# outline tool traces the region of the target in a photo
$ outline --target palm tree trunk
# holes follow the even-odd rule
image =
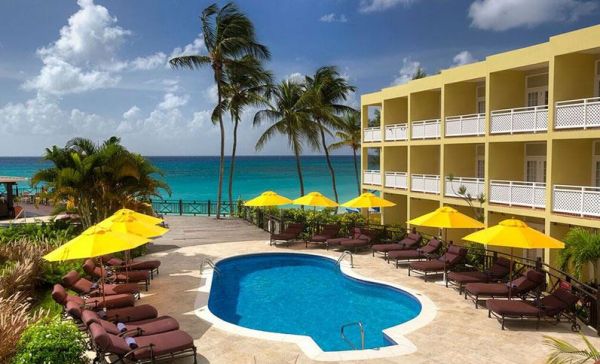
[[[218,186],[217,201],[217,209],[216,218],[220,219],[221,208],[222,200],[222,190],[224,171],[224,156],[225,132],[223,122],[222,112],[217,113],[219,117],[220,137],[220,153],[219,176]],[[220,106],[222,102],[221,81],[221,76],[219,70],[216,75],[218,96],[218,105]]]
[[[353,149],[353,156],[355,172],[357,184],[358,194],[359,196],[361,193],[361,188],[359,172],[357,157],[356,149],[355,148],[351,148]]]
[[[305,191],[304,190],[304,185],[302,172],[301,167],[301,161],[300,156],[295,147],[294,151],[296,162],[297,171],[299,180],[300,188],[300,196],[304,196]]]
[[[320,133],[321,135],[321,140],[324,150],[328,167],[331,175],[332,181],[332,185],[336,203],[337,202],[339,202],[338,197],[337,189],[336,186],[335,173],[330,159],[329,152],[327,147],[324,129],[321,123],[319,122]]]
[[[237,140],[237,131],[239,123],[239,117],[236,116],[234,119],[233,140],[232,145],[232,151],[230,164],[229,179],[228,192],[230,207],[230,216],[234,216],[234,208],[233,195],[232,193],[233,187],[234,171],[236,154]]]

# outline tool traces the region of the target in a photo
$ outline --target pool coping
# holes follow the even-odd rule
[[[411,294],[421,305],[421,312],[414,318],[401,324],[384,329],[382,333],[397,344],[376,349],[354,350],[327,352],[323,351],[310,336],[278,333],[247,328],[233,324],[222,319],[212,313],[207,304],[194,310],[196,316],[212,324],[215,328],[236,334],[266,340],[291,343],[298,345],[305,355],[312,360],[321,361],[337,361],[374,359],[406,355],[417,351],[417,347],[404,336],[432,322],[437,314],[437,306],[425,295],[417,290],[397,284],[371,278],[361,275],[352,268],[348,262],[341,262],[340,267],[342,273],[351,278],[366,282],[388,286]],[[213,267],[208,267],[201,272],[201,277],[206,279],[204,283],[197,291],[210,294],[214,271]],[[317,256],[335,261],[337,259],[328,255],[313,252],[295,252],[287,251],[280,253]],[[222,260],[245,256],[267,254],[278,254],[278,252],[259,252],[255,253],[236,254],[215,260],[215,264]]]

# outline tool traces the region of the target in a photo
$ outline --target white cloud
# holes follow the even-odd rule
[[[218,100],[218,88],[216,84],[212,84],[209,88],[205,89],[203,93],[208,101],[212,104],[217,104]]]
[[[157,52],[157,53],[144,57],[138,57],[131,61],[131,65],[132,69],[137,70],[150,70],[155,69],[166,64],[167,58],[166,54],[162,52]]]
[[[134,105],[122,115],[123,119],[128,120],[133,120],[138,118],[141,112],[141,109],[138,107]]]
[[[189,95],[185,95],[181,96],[173,94],[174,93],[167,92],[164,96],[163,100],[158,106],[159,109],[165,110],[169,110],[178,108],[187,104],[189,100]]]
[[[399,71],[398,75],[397,75],[392,83],[393,85],[397,85],[404,84],[410,81],[421,66],[420,62],[416,61],[412,61],[408,58],[403,58],[403,65]]]
[[[453,59],[453,66],[459,66],[475,62],[476,61],[472,55],[469,51],[464,50],[455,55]]]
[[[188,55],[195,55],[203,53],[206,49],[203,38],[202,34],[199,34],[192,42],[188,44],[183,47],[178,47],[173,49],[169,57],[172,58],[177,56]]]
[[[34,90],[50,94],[59,94],[75,93],[112,86],[119,82],[120,78],[112,73],[123,68],[125,64],[115,59],[115,53],[130,32],[116,25],[117,19],[109,14],[108,10],[102,6],[93,4],[93,0],[78,0],[80,9],[68,19],[68,24],[62,27],[60,31],[60,37],[52,44],[37,51],[43,63],[40,74],[34,78],[26,81],[23,85],[24,89]]]
[[[305,75],[301,73],[297,72],[294,72],[284,77],[286,80],[295,83],[303,83],[305,80]]]
[[[544,23],[553,22],[558,22],[575,21],[584,15],[588,15],[598,9],[598,3],[592,1],[576,0],[475,0],[471,5],[469,9],[469,16],[472,21],[471,26],[486,30],[502,31],[514,28],[525,27],[531,28]]]
[[[349,22],[345,14],[336,15],[336,13],[331,13],[323,15],[319,19],[319,21],[327,23],[332,23],[336,22],[343,23]]]
[[[363,13],[367,13],[380,12],[394,7],[400,5],[408,6],[418,0],[360,0],[359,12]]]

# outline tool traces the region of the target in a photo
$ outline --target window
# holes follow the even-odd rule
[[[486,96],[485,91],[485,85],[480,85],[482,86],[477,86],[476,91],[476,105],[477,113],[482,114],[486,113],[485,108],[485,100]]]
[[[542,74],[537,74],[526,76],[526,102],[528,107],[548,105],[548,73],[540,73]]]
[[[600,60],[597,60],[596,63],[595,82],[595,97],[600,97]]]
[[[527,143],[525,146],[525,180],[528,182],[545,182],[546,178],[546,143]]]
[[[528,98],[527,106],[531,107],[533,106],[537,106],[538,104],[538,93],[536,92],[528,92],[527,96]]]
[[[477,144],[479,145],[476,145],[476,178],[480,178],[481,179],[485,178],[485,145],[481,144]]]
[[[594,186],[596,187],[600,187],[600,156],[596,156],[594,159],[595,165],[595,182]]]
[[[483,157],[478,157],[477,162],[476,168],[477,168],[476,178],[483,179],[485,176],[485,161]],[[600,161],[599,164],[600,166]]]

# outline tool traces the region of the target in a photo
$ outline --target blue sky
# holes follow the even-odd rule
[[[116,134],[132,149],[147,155],[215,155],[218,151],[218,132],[208,119],[216,95],[209,71],[174,71],[165,65],[171,55],[204,52],[198,16],[210,1],[109,0],[52,1],[40,0],[0,1],[0,155],[40,155],[44,147],[63,143],[76,135],[99,140]],[[268,65],[279,79],[309,74],[322,65],[335,65],[359,90],[348,102],[357,107],[360,94],[405,81],[419,65],[429,73],[482,58],[490,54],[545,41],[552,35],[600,23],[600,2],[594,0],[245,0],[237,4],[254,21],[260,41],[270,47],[272,58]],[[262,129],[250,127],[251,113],[246,116],[241,131],[240,154],[254,154],[254,144]],[[285,139],[276,139],[263,150],[262,154],[289,154]]]

